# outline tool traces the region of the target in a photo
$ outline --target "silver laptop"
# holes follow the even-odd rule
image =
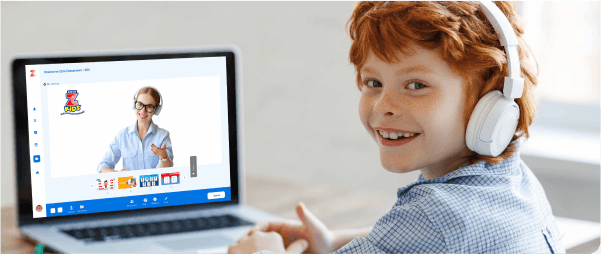
[[[253,223],[275,217],[244,205],[244,154],[241,53],[235,45],[191,48],[131,50],[92,53],[78,52],[16,56],[12,64],[17,181],[18,187],[18,226],[23,235],[56,251],[67,252],[226,252],[228,247],[249,230]]]

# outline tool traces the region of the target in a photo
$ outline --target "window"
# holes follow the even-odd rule
[[[536,58],[539,66],[538,103],[537,116],[531,128],[531,137],[524,149],[525,154],[556,159],[589,163],[597,166],[591,167],[591,171],[599,171],[600,139],[600,118],[601,114],[600,99],[600,48],[599,33],[600,29],[599,2],[561,2],[523,1],[518,3],[518,10],[523,19],[525,30],[524,38],[528,43]]]

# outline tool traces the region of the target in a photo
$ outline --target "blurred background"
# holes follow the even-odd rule
[[[353,9],[353,2],[65,2],[1,2],[1,36],[1,117],[1,203],[2,207],[14,206],[16,202],[13,124],[10,67],[11,59],[19,53],[110,50],[134,48],[191,46],[221,44],[237,44],[243,52],[243,69],[246,157],[246,170],[250,174],[306,184],[324,184],[350,190],[368,190],[382,195],[391,207],[396,199],[396,189],[407,185],[417,177],[417,172],[405,174],[392,174],[381,168],[377,147],[360,123],[358,113],[359,92],[355,84],[355,72],[348,60],[350,40],[344,27]],[[600,198],[600,108],[599,95],[600,79],[599,2],[537,2],[519,2],[520,14],[524,17],[527,39],[537,58],[540,70],[539,109],[530,139],[522,151],[522,157],[542,183],[556,215],[599,222]],[[103,119],[101,124],[111,124],[111,119]]]

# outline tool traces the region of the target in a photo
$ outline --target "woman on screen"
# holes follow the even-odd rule
[[[123,129],[115,136],[97,169],[99,173],[104,173],[145,169],[169,167],[173,167],[173,156],[172,147],[168,131],[160,128],[152,122],[152,117],[160,113],[162,106],[162,97],[158,91],[151,87],[143,87],[134,95],[133,102],[134,111],[137,119],[134,124]],[[115,170],[115,166],[123,156],[123,169]]]

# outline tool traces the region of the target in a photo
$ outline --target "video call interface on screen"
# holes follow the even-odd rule
[[[35,65],[26,65],[26,79],[33,213],[36,218],[214,202],[231,201],[230,161],[228,132],[227,73],[225,56],[206,57]]]

